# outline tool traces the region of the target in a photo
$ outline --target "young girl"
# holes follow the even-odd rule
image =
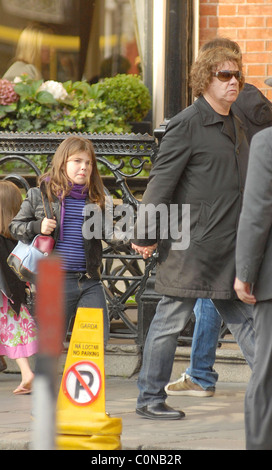
[[[20,190],[14,183],[7,181],[0,181],[0,291],[0,348],[1,366],[0,370],[5,370],[6,367],[3,355],[16,360],[21,372],[22,380],[19,386],[14,390],[13,394],[26,394],[31,392],[31,385],[34,375],[29,365],[28,357],[37,352],[37,332],[35,323],[28,311],[26,305],[26,284],[19,280],[15,274],[8,266],[6,260],[16,243],[12,238],[8,227],[12,219],[18,212],[22,202],[22,198]]]
[[[102,247],[101,240],[93,238],[84,238],[82,232],[82,224],[88,220],[88,216],[83,215],[84,206],[91,203],[97,205],[103,215],[105,207],[105,195],[102,181],[98,171],[93,145],[89,140],[78,136],[73,136],[64,140],[58,148],[52,160],[52,165],[50,170],[40,178],[40,187],[30,189],[23,203],[19,212],[10,225],[11,232],[15,238],[27,242],[33,239],[37,234],[52,235],[55,240],[55,251],[60,255],[65,273],[65,288],[66,330],[78,307],[93,308],[102,308],[104,315],[104,338],[106,344],[109,334],[109,325],[107,309],[104,291],[101,279]],[[41,191],[44,186],[54,213],[55,219],[49,219],[45,217]]]

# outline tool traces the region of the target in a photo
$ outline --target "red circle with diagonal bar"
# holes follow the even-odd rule
[[[77,406],[86,406],[91,404],[98,398],[102,383],[100,371],[94,363],[86,361],[82,361],[74,364],[67,370],[64,376],[63,381],[63,392],[71,402]]]

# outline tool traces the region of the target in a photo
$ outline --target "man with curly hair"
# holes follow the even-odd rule
[[[190,205],[190,245],[184,250],[181,242],[170,237],[166,239],[150,239],[143,228],[145,220],[139,216],[135,228],[137,237],[131,246],[145,258],[151,255],[154,248],[158,246],[158,258],[155,288],[162,296],[149,330],[144,349],[143,362],[138,381],[139,393],[136,412],[143,417],[151,419],[180,419],[185,416],[183,412],[172,409],[165,403],[166,397],[165,387],[170,379],[178,337],[186,325],[198,298],[211,299],[239,345],[248,363],[252,368],[254,351],[254,332],[252,318],[252,308],[237,300],[233,287],[235,275],[235,245],[248,161],[248,145],[241,121],[233,115],[231,108],[244,84],[241,55],[224,47],[218,47],[200,53],[191,71],[191,85],[196,101],[173,118],[168,124],[142,200],[144,205],[152,204],[155,208],[163,204],[178,206],[178,227],[181,232],[183,205]],[[153,223],[158,222],[155,209]]]
[[[210,397],[214,395],[216,388],[216,383],[219,376],[214,368],[214,364],[216,359],[216,351],[221,330],[222,320],[211,300],[206,298],[204,299],[198,299],[194,309],[195,322],[191,348],[190,364],[180,376],[167,385],[165,389],[168,395],[180,396],[203,397]],[[245,132],[249,145],[253,136],[258,132],[272,125],[272,104],[263,94],[258,88],[251,84],[245,83],[235,102],[232,104],[231,109],[234,114],[239,117],[243,124]],[[202,46],[200,52],[217,47],[227,47],[242,56],[242,52],[238,43],[228,38],[222,37],[216,37],[208,41]]]

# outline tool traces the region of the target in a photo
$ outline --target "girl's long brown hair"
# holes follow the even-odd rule
[[[55,196],[62,199],[69,194],[72,188],[72,182],[68,177],[66,171],[66,162],[70,156],[82,152],[86,152],[90,157],[92,164],[92,170],[89,181],[87,182],[86,187],[88,191],[90,202],[98,204],[103,209],[105,205],[105,194],[102,180],[97,167],[97,163],[93,145],[91,141],[80,136],[72,136],[67,138],[60,144],[55,153],[52,162],[50,170],[39,178],[39,182],[45,181],[47,189],[47,193],[50,201],[52,201]]]
[[[7,238],[12,238],[9,229],[9,225],[14,217],[16,216],[19,211],[20,207],[22,203],[22,197],[21,192],[15,184],[10,181],[5,181],[1,180],[0,183],[0,234]]]

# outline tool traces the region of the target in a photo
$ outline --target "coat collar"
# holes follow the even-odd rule
[[[223,124],[222,128],[222,132],[230,137],[229,133],[224,124],[224,117],[217,113],[213,109],[202,95],[195,102],[194,104],[197,108],[200,116],[202,125],[205,126],[213,125],[221,122]],[[233,114],[232,110],[230,110],[230,114],[232,115],[234,123],[236,136],[236,140],[235,147],[238,148],[241,144],[245,136],[242,122],[239,117]]]

